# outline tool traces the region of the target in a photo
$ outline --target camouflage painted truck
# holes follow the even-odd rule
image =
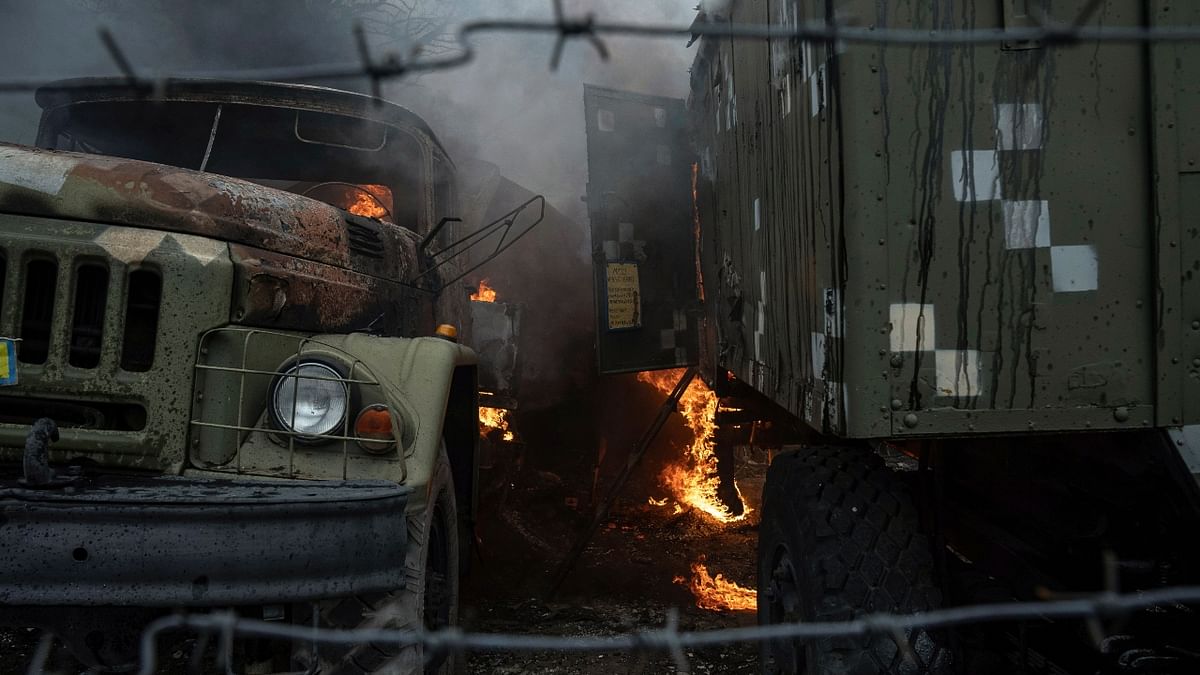
[[[1013,41],[967,46],[846,44],[700,38],[688,103],[589,87],[585,95],[601,366],[611,371],[695,364],[732,409],[718,412],[718,440],[769,423],[803,442],[773,456],[761,505],[758,559],[760,623],[845,619],[858,615],[1112,590],[1131,592],[1200,581],[1200,491],[1200,229],[1200,45],[1175,43],[1051,45]],[[1194,607],[1160,606],[1096,626],[1095,642],[1081,621],[1042,621],[936,634],[908,631],[913,661],[889,637],[769,643],[762,652],[766,672],[1196,672],[1200,638]],[[1128,0],[1043,2],[948,0],[738,0],[698,21],[781,26],[825,20],[865,29],[989,30],[1035,26],[1039,17],[1094,26],[1200,26],[1197,3]]]
[[[477,432],[476,355],[453,339],[453,326],[469,330],[465,294],[442,290],[464,265],[437,252],[454,241],[455,167],[424,121],[401,107],[364,96],[308,86],[178,81],[153,91],[119,82],[90,80],[43,88],[36,97],[44,111],[36,148],[0,144],[0,373],[0,605],[4,624],[50,628],[88,666],[118,666],[136,656],[136,636],[146,623],[171,611],[233,608],[249,618],[342,628],[362,625],[437,628],[455,623],[460,553],[472,510]],[[328,673],[412,672],[449,670],[451,658],[387,643],[351,647],[243,644],[238,659],[253,672],[293,670]]]

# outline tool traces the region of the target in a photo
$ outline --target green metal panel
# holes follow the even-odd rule
[[[1156,424],[1155,404],[1178,398],[1154,378],[1179,353],[1164,333],[1155,334],[1158,313],[1172,313],[1179,290],[1163,280],[1163,269],[1178,269],[1178,239],[1155,233],[1154,168],[1165,160],[1151,134],[1148,48],[1114,44],[1050,47],[1034,43],[975,46],[824,45],[705,39],[693,74],[692,113],[703,171],[700,204],[704,278],[714,360],[816,428],[843,436],[931,435],[1116,428]],[[990,29],[1023,22],[1004,3],[900,0],[739,0],[730,11],[731,22],[784,24],[833,16],[852,25],[926,29]],[[1139,25],[1142,5],[1131,0],[1109,0],[1092,19],[1107,26]],[[1067,0],[1053,4],[1054,19],[1075,18],[1086,0]]]
[[[1158,425],[1193,424],[1200,420],[1200,240],[1200,229],[1193,214],[1200,213],[1200,121],[1195,114],[1200,107],[1200,47],[1190,44],[1163,44],[1150,46],[1156,211],[1155,221],[1157,265],[1156,273],[1161,305],[1156,317]],[[1151,4],[1149,14],[1152,25],[1173,26],[1193,26],[1200,23],[1200,7],[1194,3],[1158,1]]]

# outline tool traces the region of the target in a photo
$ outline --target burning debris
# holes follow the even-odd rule
[[[497,291],[489,285],[489,280],[485,278],[480,280],[477,291],[470,295],[470,300],[477,302],[495,303],[497,299]]]
[[[699,378],[692,380],[676,406],[692,436],[683,457],[666,465],[659,476],[672,498],[648,498],[648,504],[653,507],[670,507],[676,515],[689,508],[701,513],[708,521],[719,526],[745,521],[752,510],[734,483],[734,492],[741,508],[738,514],[719,495],[721,484],[717,469],[716,440],[716,417],[719,407],[718,397]],[[698,608],[713,611],[754,611],[757,607],[756,592],[726,579],[722,574],[710,575],[705,557],[701,555],[690,564],[691,577],[675,576],[674,582],[691,590]],[[669,395],[684,371],[677,369],[638,373],[638,381],[650,384],[663,394]]]
[[[510,442],[515,440],[515,434],[510,428],[510,411],[505,409],[479,406],[479,417],[480,435],[484,438],[491,438],[493,433],[499,433],[503,441]]]
[[[698,560],[691,564],[692,575],[690,580],[682,576],[676,576],[673,582],[688,588],[696,599],[696,607],[712,611],[755,611],[757,607],[757,595],[754,589],[744,587],[725,578],[721,573],[711,576],[705,563],[705,559],[702,555]]]
[[[715,447],[716,415],[719,403],[716,395],[699,379],[694,379],[680,400],[678,408],[692,434],[693,438],[684,457],[664,468],[660,476],[663,484],[672,494],[679,513],[680,505],[696,509],[718,523],[726,524],[744,521],[752,510],[737,489],[737,498],[741,503],[741,513],[736,513],[719,498],[720,482],[718,477]],[[638,374],[638,380],[650,384],[664,394],[669,394],[682,375],[682,369],[643,372]]]

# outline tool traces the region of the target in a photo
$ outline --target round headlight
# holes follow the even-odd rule
[[[340,429],[344,423],[349,405],[349,392],[342,375],[333,366],[317,361],[303,361],[293,364],[276,377],[271,389],[271,406],[272,418],[281,430],[298,433],[300,439],[313,440],[320,436],[334,433]]]

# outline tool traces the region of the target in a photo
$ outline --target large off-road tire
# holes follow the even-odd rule
[[[424,512],[408,520],[408,544],[405,564],[406,578],[404,587],[391,592],[354,596],[320,603],[318,620],[322,626],[344,630],[359,628],[423,628],[434,630],[457,624],[459,585],[459,532],[454,488],[449,464],[444,448],[430,482],[428,505]],[[317,656],[320,675],[409,675],[421,673],[442,675],[457,672],[456,653],[426,654],[420,646],[412,645],[401,648],[396,644],[364,643],[349,648],[335,645],[319,645]],[[311,663],[311,654],[301,660]]]
[[[846,620],[873,612],[910,613],[939,607],[942,596],[933,578],[933,562],[927,538],[920,533],[917,513],[903,481],[885,467],[881,459],[865,448],[819,446],[796,449],[779,454],[771,464],[764,489],[758,553],[758,615],[760,624]],[[950,652],[940,637],[919,629],[907,631],[906,637],[916,660],[908,660],[892,638],[884,635],[823,639],[806,642],[784,640],[762,643],[762,669],[768,673],[803,673],[810,675],[875,674],[940,674],[950,672]]]

